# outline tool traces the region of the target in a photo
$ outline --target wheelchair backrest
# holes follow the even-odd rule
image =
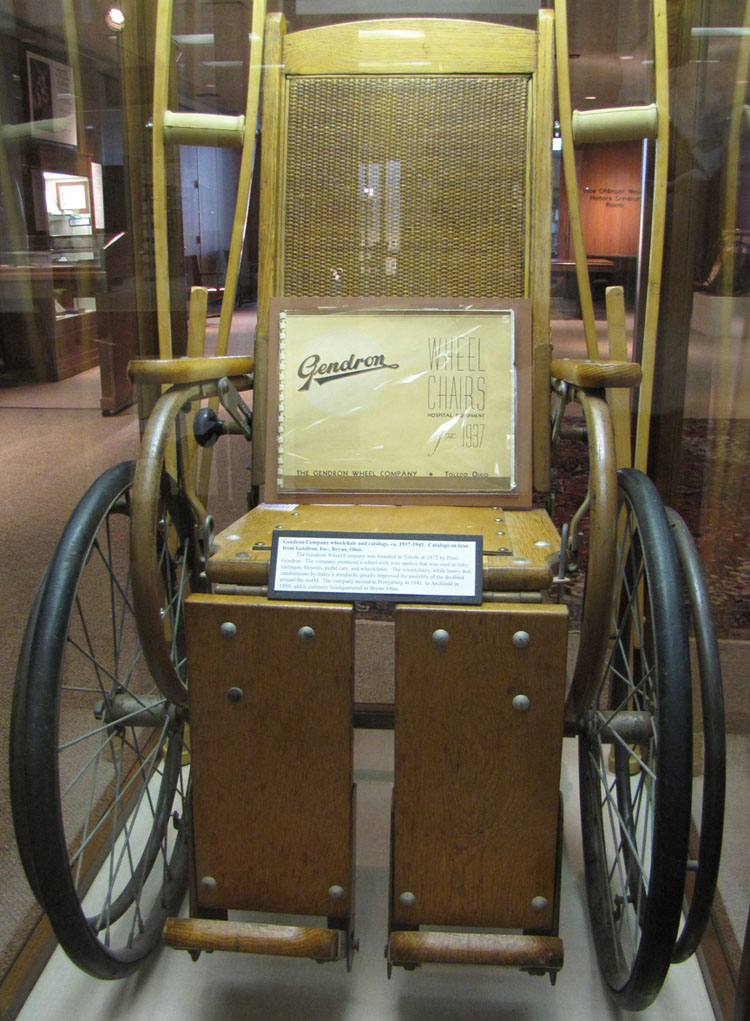
[[[451,422],[458,422],[463,454],[480,444],[485,381],[480,371],[489,354],[489,344],[456,343],[465,310],[511,310],[520,377],[505,389],[521,413],[512,470],[531,479],[532,409],[535,488],[548,488],[549,268],[551,231],[552,13],[541,11],[538,30],[447,19],[404,19],[354,22],[286,34],[282,15],[267,18],[264,60],[259,294],[256,348],[254,485],[279,481],[278,497],[295,491],[283,483],[301,464],[279,417],[302,389],[321,398],[337,389],[331,378],[355,372],[360,389],[347,412],[335,412],[339,437],[351,433],[353,459],[363,430],[377,431],[391,415],[412,405],[406,389],[394,389],[392,401],[363,425],[346,416],[361,403],[363,380],[381,392],[397,382],[384,364],[402,366],[401,382],[422,374],[423,415],[433,415],[437,443],[450,437]],[[405,377],[408,353],[386,354],[378,336],[325,355],[314,316],[349,315],[410,314],[384,329],[426,331],[421,354]],[[337,452],[332,461],[306,456],[304,471],[340,471],[346,497],[375,496],[375,487],[355,482]],[[462,492],[471,499],[487,458],[466,475],[441,465],[449,501]],[[407,501],[415,491],[434,499],[439,485],[423,482],[430,474],[426,461],[416,469],[421,484],[398,483],[391,488]],[[331,449],[331,414],[319,408],[317,419],[328,418],[330,434],[322,433],[316,447]],[[413,318],[432,311],[448,316],[447,325]],[[299,433],[313,426],[313,413],[291,424]],[[488,368],[506,377],[503,359]],[[401,430],[408,435],[413,419],[405,414]],[[517,503],[515,491],[501,498],[506,505]],[[312,330],[309,350],[304,345],[304,329]],[[294,497],[305,500],[304,483]],[[376,458],[374,471],[387,471]],[[368,471],[366,460],[353,470]]]

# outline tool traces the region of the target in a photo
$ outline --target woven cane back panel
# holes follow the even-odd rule
[[[447,77],[314,76],[289,78],[286,183],[284,222],[283,291],[286,295],[410,296],[419,295],[524,297],[527,226],[527,167],[529,80],[525,75]]]

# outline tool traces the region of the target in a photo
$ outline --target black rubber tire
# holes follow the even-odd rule
[[[725,803],[726,751],[724,705],[719,647],[714,627],[709,589],[695,544],[683,519],[673,510],[668,507],[667,514],[677,550],[687,598],[687,608],[695,641],[698,671],[693,683],[699,685],[700,699],[693,702],[700,705],[702,727],[693,730],[703,734],[703,787],[697,857],[691,864],[694,880],[689,907],[672,955],[672,963],[680,963],[688,959],[697,949],[708,921],[715,893],[721,854]]]
[[[108,470],[87,491],[68,522],[52,560],[29,624],[31,639],[22,650],[11,738],[11,762],[25,764],[12,785],[13,810],[26,872],[64,950],[75,963],[93,976],[110,979],[129,975],[160,943],[164,919],[177,911],[187,885],[187,854],[184,800],[188,775],[184,760],[184,722],[182,712],[169,705],[154,686],[142,656],[130,598],[130,499],[135,463],[127,461]],[[149,706],[160,717],[156,726],[112,714],[116,694]]]
[[[41,892],[33,857],[28,818],[31,807],[26,795],[26,762],[23,742],[16,738],[25,732],[25,713],[29,658],[33,638],[36,628],[40,603],[46,583],[45,574],[36,592],[24,633],[17,663],[12,701],[9,748],[9,778],[11,806],[16,842],[27,879],[36,899],[41,903]]]
[[[613,604],[613,631],[609,652],[592,705],[580,722],[579,769],[583,845],[589,912],[600,969],[613,1000],[623,1009],[644,1010],[658,994],[668,970],[680,920],[690,824],[692,746],[692,718],[687,630],[677,556],[664,508],[652,482],[642,473],[629,469],[618,472],[618,566]],[[620,710],[634,711],[640,718],[640,737],[630,745],[611,734]],[[631,759],[638,763],[637,773],[631,774]]]

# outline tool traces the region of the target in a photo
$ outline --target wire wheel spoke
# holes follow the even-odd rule
[[[684,691],[684,677],[689,675],[686,625],[680,614],[681,599],[676,557],[663,507],[650,481],[640,473],[628,470],[618,474],[617,568],[608,654],[579,739],[580,796],[589,911],[601,972],[616,1003],[627,1010],[643,1009],[653,1000],[667,972],[680,915],[690,813],[690,693]]]
[[[127,975],[160,943],[164,917],[178,908],[187,879],[187,857],[183,822],[185,791],[182,762],[182,715],[156,688],[143,654],[132,594],[130,558],[130,496],[134,466],[127,463],[106,471],[82,499],[61,539],[29,624],[35,639],[27,641],[18,682],[24,693],[23,711],[15,714],[12,738],[15,756],[24,763],[23,797],[34,810],[16,813],[26,826],[30,877],[60,942],[73,961],[94,976],[109,978]],[[182,544],[172,541],[172,553],[166,542],[159,569],[170,603],[170,638],[182,659],[182,602],[191,589],[191,568],[172,558]]]

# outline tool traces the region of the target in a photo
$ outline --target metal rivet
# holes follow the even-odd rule
[[[512,705],[514,709],[520,712],[524,712],[529,709],[530,703],[528,696],[521,694],[517,694],[512,701]]]
[[[399,901],[403,906],[407,907],[411,907],[415,905],[416,901],[416,897],[412,892],[408,891],[403,891],[399,896]]]
[[[440,647],[446,647],[450,641],[450,635],[445,629],[438,629],[433,632],[432,637],[433,642]]]
[[[220,633],[223,638],[232,638],[236,636],[237,632],[237,628],[235,624],[231,622],[223,622],[220,627]]]
[[[243,551],[234,554],[234,559],[249,559],[251,555],[247,552]]]
[[[531,906],[533,910],[538,911],[542,911],[546,910],[548,906],[548,902],[546,898],[542,896],[535,896],[531,901]]]
[[[215,878],[211,876],[205,876],[200,881],[200,886],[203,893],[212,893],[216,891],[218,884]]]
[[[535,546],[539,548],[547,548],[551,546],[550,542],[542,540],[535,542]]]
[[[513,645],[517,648],[526,648],[530,643],[530,636],[528,632],[524,631],[517,631],[512,637]]]
[[[315,639],[315,632],[313,628],[308,626],[304,626],[298,630],[298,638],[304,643],[309,644]]]
[[[501,536],[505,535],[506,534],[505,531],[496,531],[496,535]]]
[[[335,899],[342,899],[345,895],[344,888],[339,885],[332,885],[328,890],[328,894],[330,898]]]
[[[241,536],[237,534],[230,534],[224,536],[225,541],[236,541],[240,540]]]
[[[530,560],[528,558],[518,557],[513,560],[513,563],[517,565],[522,565],[529,564]]]
[[[233,703],[237,703],[241,701],[244,695],[244,693],[242,689],[238,687],[231,687],[227,692],[227,697],[229,701]]]

